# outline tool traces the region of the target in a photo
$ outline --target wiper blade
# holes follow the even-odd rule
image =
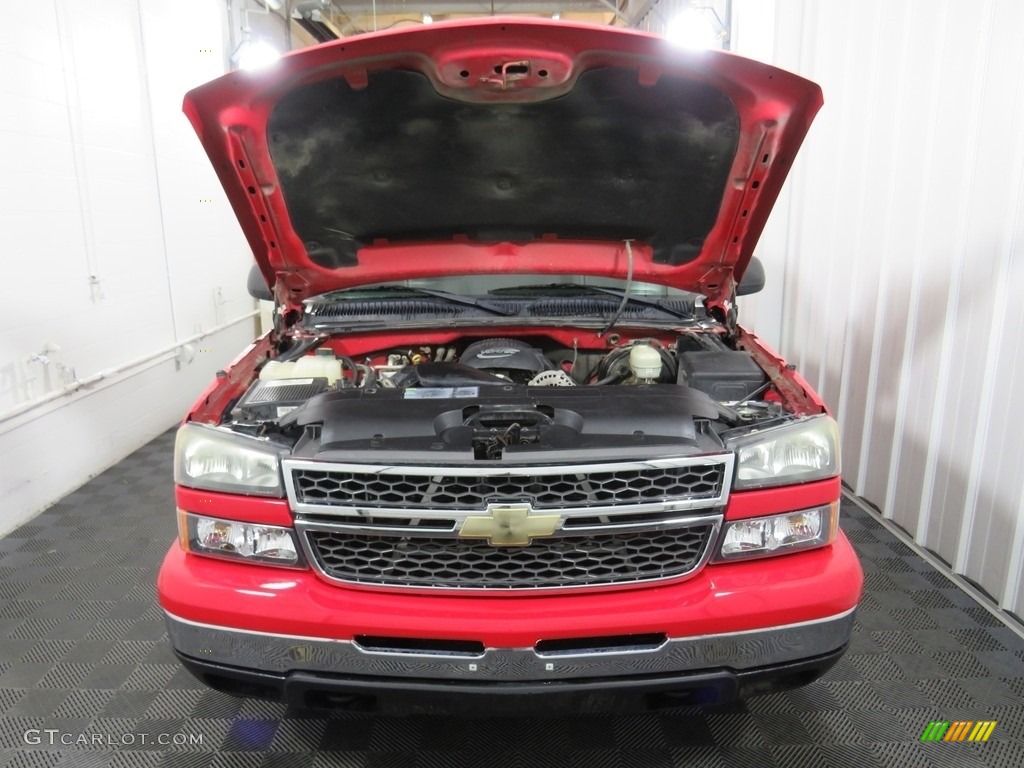
[[[628,303],[651,307],[663,312],[679,319],[692,320],[694,316],[668,307],[663,306],[659,300],[646,299],[642,297],[631,294],[628,298]],[[593,291],[597,293],[601,293],[621,298],[625,292],[620,289],[608,288],[592,286],[587,286]]]
[[[560,298],[555,294],[584,295],[603,294],[619,298],[623,296],[624,290],[620,289],[571,283],[555,283],[546,285],[534,285],[497,289],[490,292],[491,295],[541,294],[553,298]],[[628,299],[628,303],[651,307],[678,319],[689,320],[695,319],[693,314],[679,311],[663,305],[660,300],[646,299],[641,296],[631,294]]]
[[[556,298],[563,296],[571,296],[590,293],[594,291],[594,286],[575,283],[550,283],[548,284],[532,284],[517,286],[497,288],[488,291],[488,295],[502,297],[518,297],[540,295],[547,297]]]
[[[438,290],[400,286],[381,286],[373,288],[358,288],[355,292],[364,293],[384,293],[403,294],[415,296],[424,296],[439,299],[448,303],[478,308],[490,314],[509,317],[517,314],[502,307],[475,298]]]
[[[489,293],[493,295],[514,295],[518,293],[545,294],[549,296],[553,292],[587,296],[599,293],[621,299],[624,292],[622,288],[604,288],[600,286],[583,286],[578,283],[553,283],[546,286],[522,286],[518,288],[500,288]],[[631,294],[628,303],[652,307],[680,319],[693,319],[693,314],[668,307],[658,300],[648,299]]]

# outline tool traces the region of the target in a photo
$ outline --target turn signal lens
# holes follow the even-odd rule
[[[754,557],[762,557],[821,547],[833,543],[838,533],[839,500],[828,505],[779,515],[747,519],[727,523],[723,533],[718,559],[725,560]]]
[[[192,514],[179,510],[179,536],[183,546],[189,552],[243,561],[292,567],[304,566],[304,562],[297,544],[294,531],[289,528],[230,521]]]

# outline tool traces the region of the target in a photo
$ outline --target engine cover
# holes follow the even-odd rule
[[[462,364],[479,370],[493,370],[524,371],[534,374],[554,369],[553,365],[544,355],[542,351],[522,341],[505,338],[495,338],[475,342],[467,347],[459,359]]]

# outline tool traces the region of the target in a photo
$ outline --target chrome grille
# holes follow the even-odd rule
[[[452,589],[536,589],[610,585],[683,577],[702,565],[718,524],[706,520],[701,523],[671,529],[570,535],[541,539],[523,547],[495,547],[484,541],[438,536],[397,536],[393,534],[303,528],[306,544],[317,565],[328,577],[344,582],[383,586]]]
[[[435,469],[438,474],[405,473],[400,466],[386,474],[367,471],[295,467],[290,470],[296,501],[300,504],[412,509],[483,509],[489,503],[528,502],[536,509],[563,509],[579,507],[631,505],[677,499],[714,500],[721,496],[725,472],[723,463],[704,463],[685,466],[665,466],[597,471],[512,475],[466,475]]]
[[[426,466],[325,462],[289,458],[283,462],[287,492],[307,559],[330,580],[372,586],[451,590],[519,590],[637,584],[685,577],[696,572],[710,555],[728,498],[734,456],[725,453],[586,464],[508,466],[489,464],[462,466]],[[557,514],[561,518],[553,534],[539,536],[526,546],[495,545],[492,540],[459,536],[470,518],[492,515],[503,506],[526,507],[530,514]]]

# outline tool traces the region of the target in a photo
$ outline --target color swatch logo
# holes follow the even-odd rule
[[[920,739],[923,742],[936,742],[940,741],[953,742],[973,741],[978,742],[987,741],[992,733],[997,723],[996,721],[931,721],[925,729]]]

